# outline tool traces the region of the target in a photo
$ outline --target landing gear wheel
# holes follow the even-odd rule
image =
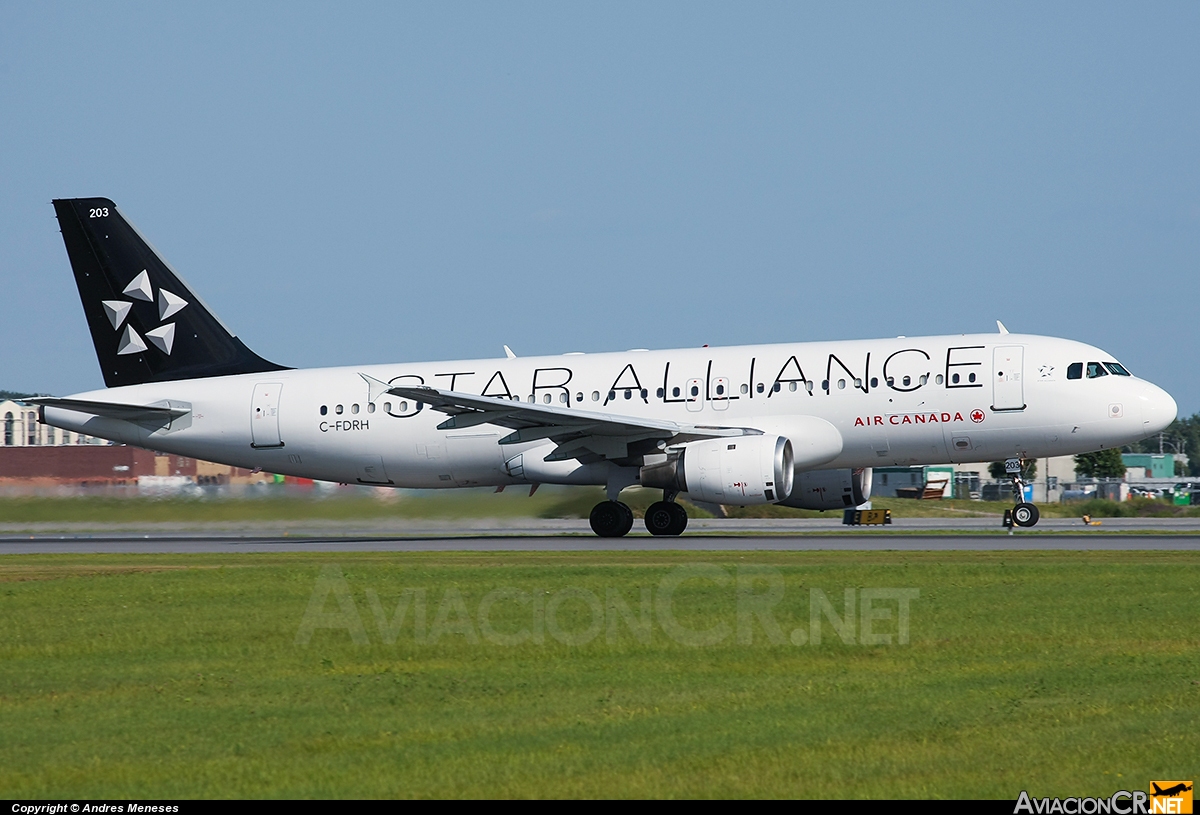
[[[626,535],[632,528],[634,519],[633,514],[629,507],[621,502],[613,501],[603,501],[595,506],[590,513],[590,526],[599,537],[620,537]]]
[[[653,535],[663,535],[676,536],[681,534],[686,527],[688,519],[686,512],[682,507],[673,502],[659,501],[651,505],[647,510],[644,521],[647,529]]]
[[[1022,527],[1032,527],[1036,525],[1040,517],[1040,513],[1038,509],[1034,504],[1022,502],[1016,505],[1012,512],[1013,523]]]

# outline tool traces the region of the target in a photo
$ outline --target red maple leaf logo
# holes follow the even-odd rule
[[[972,421],[976,423],[980,423],[984,421],[985,417],[985,413],[980,409],[976,409],[971,412],[970,417]]]

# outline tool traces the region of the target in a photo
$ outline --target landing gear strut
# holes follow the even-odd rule
[[[654,503],[647,509],[644,520],[646,527],[651,534],[657,536],[661,535],[678,536],[686,529],[688,518],[685,510],[675,500],[675,491],[664,490],[664,500]]]
[[[1020,499],[1012,510],[1005,513],[1005,525],[1011,529],[1012,525],[1023,527],[1032,527],[1036,525],[1040,517],[1040,512],[1034,504],[1024,501],[1024,482],[1022,476],[1022,460],[1018,458],[1006,459],[1005,466],[1006,475],[1012,480],[1015,495]]]
[[[625,535],[632,529],[634,518],[632,511],[626,504],[615,500],[607,500],[595,505],[590,514],[590,526],[599,537],[621,537]]]

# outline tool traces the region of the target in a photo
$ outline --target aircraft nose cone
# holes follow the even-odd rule
[[[1150,383],[1146,383],[1146,391],[1143,412],[1144,429],[1147,434],[1157,433],[1163,430],[1173,422],[1177,415],[1177,405],[1173,397],[1164,390]]]

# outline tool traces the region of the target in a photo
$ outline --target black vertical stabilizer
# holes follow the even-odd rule
[[[284,370],[282,366],[266,361],[251,351],[217,319],[107,198],[53,200],[53,202],[106,385],[111,387],[172,380]]]

